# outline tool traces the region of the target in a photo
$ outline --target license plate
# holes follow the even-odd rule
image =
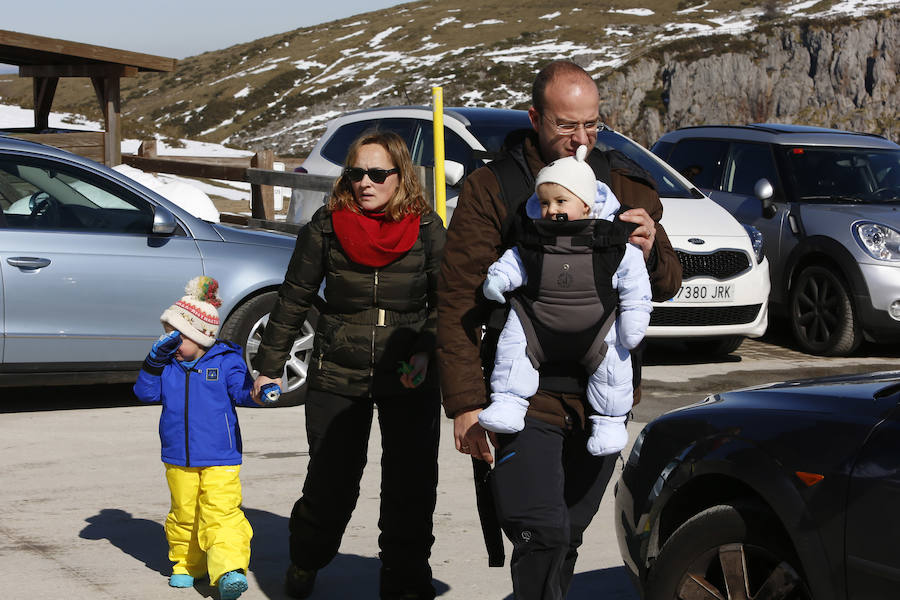
[[[689,303],[712,302],[733,302],[735,297],[735,283],[727,284],[704,284],[682,285],[680,289],[673,299],[675,301]]]

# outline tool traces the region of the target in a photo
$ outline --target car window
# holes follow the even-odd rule
[[[694,193],[679,180],[647,150],[623,136],[611,130],[605,129],[598,132],[596,146],[602,149],[614,149],[623,153],[651,175],[657,184],[659,196],[674,198],[689,198],[694,197]]]
[[[126,196],[123,192],[113,193],[111,185],[96,176],[73,167],[40,160],[1,158],[0,163],[0,205],[7,228],[102,231],[126,233],[149,233],[153,220],[153,209],[147,202],[135,196]]]
[[[699,188],[711,190],[719,190],[727,145],[727,141],[715,140],[689,139],[677,142],[667,162],[686,178]]]
[[[511,115],[502,115],[495,120],[473,123],[467,128],[482,145],[487,153],[499,153],[503,148],[508,135],[512,132],[524,130],[528,131],[532,129],[529,119],[515,113]]]
[[[476,159],[469,144],[448,127],[444,127],[444,146],[445,158],[461,163],[464,167],[466,176],[483,164],[480,160]],[[434,167],[434,147],[433,122],[429,120],[419,120],[420,131],[416,145],[413,151],[413,163],[427,167]]]
[[[778,187],[777,173],[771,150],[768,144],[732,142],[726,164],[722,186],[722,191],[750,196],[754,195],[754,186],[762,178],[767,179],[774,187]]]
[[[328,160],[341,166],[345,163],[348,150],[351,144],[363,133],[369,131],[392,131],[400,135],[409,147],[412,145],[416,131],[417,124],[415,119],[407,118],[386,118],[382,119],[369,119],[348,123],[338,128],[322,149],[321,154]]]
[[[836,197],[853,198],[873,202],[894,200],[900,197],[900,151],[839,147],[803,146],[790,146],[780,150],[786,165],[785,169],[797,197],[807,199],[831,199]]]

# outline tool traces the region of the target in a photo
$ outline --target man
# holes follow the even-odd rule
[[[555,61],[542,69],[534,82],[529,116],[534,129],[504,157],[470,174],[464,185],[448,232],[439,284],[438,358],[441,369],[444,412],[454,420],[455,445],[460,452],[488,462],[494,462],[485,431],[476,418],[488,400],[482,364],[490,365],[492,337],[488,331],[482,349],[482,332],[493,307],[478,294],[488,266],[513,242],[504,238],[512,188],[532,193],[535,174],[550,161],[575,154],[581,144],[594,148],[599,124],[599,96],[595,83],[583,69],[570,61]],[[571,377],[545,378],[542,371],[541,389],[531,398],[524,429],[520,433],[491,435],[499,457],[492,483],[499,520],[514,547],[510,564],[516,599],[557,599],[566,596],[584,531],[594,516],[613,471],[616,456],[593,457],[586,451],[585,402],[583,382]],[[640,247],[647,263],[654,300],[667,300],[679,289],[681,278],[681,267],[661,225],[662,207],[654,187],[623,159],[595,150],[591,153],[592,167],[627,209],[620,218],[637,226],[629,240]],[[635,389],[635,403],[640,397],[639,387]],[[509,168],[512,160],[521,170]]]

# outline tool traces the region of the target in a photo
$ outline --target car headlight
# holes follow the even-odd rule
[[[756,258],[757,264],[761,263],[764,257],[764,251],[763,234],[755,226],[744,224],[743,226],[749,236],[754,253]]]
[[[875,259],[890,261],[900,261],[900,232],[893,228],[879,223],[863,221],[855,223],[852,228],[853,233],[856,240],[862,249]]]

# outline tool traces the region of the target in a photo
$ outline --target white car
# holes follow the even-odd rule
[[[399,106],[360,110],[348,113],[329,121],[323,134],[297,172],[334,177],[339,177],[350,145],[363,132],[371,130],[389,130],[398,133],[406,142],[409,148],[413,164],[434,168],[433,137],[433,111],[428,106]],[[485,108],[446,108],[443,114],[444,131],[446,202],[448,223],[455,206],[461,182],[467,175],[487,162],[499,152],[508,132],[531,127],[527,112]],[[326,194],[294,188],[287,221],[297,223],[306,223],[326,198]]]
[[[683,267],[683,281],[679,292],[668,302],[655,303],[647,338],[670,338],[683,340],[695,353],[706,355],[727,354],[737,349],[745,337],[758,337],[764,334],[768,325],[769,264],[763,252],[763,235],[754,227],[740,224],[731,214],[710,199],[666,163],[632,140],[614,131],[605,128],[598,133],[597,147],[619,150],[647,171],[656,182],[664,210],[662,222]]]
[[[639,165],[656,183],[664,208],[663,224],[683,266],[683,285],[674,299],[655,304],[647,337],[652,338],[672,338],[684,340],[697,353],[709,356],[727,354],[737,349],[745,337],[759,337],[765,333],[768,321],[769,267],[763,252],[762,236],[754,227],[744,226],[663,161],[635,142],[613,130],[603,128],[598,134],[597,147],[617,150]],[[338,177],[349,146],[362,132],[372,129],[394,130],[407,140],[415,164],[433,167],[432,110],[428,107],[403,106],[372,109],[348,113],[329,122],[324,133],[300,169],[312,174]],[[496,157],[509,133],[532,128],[526,111],[484,108],[448,108],[444,114],[447,179],[447,214],[449,223],[462,181],[466,175]],[[324,194],[295,190],[288,221],[305,223],[325,199]]]

